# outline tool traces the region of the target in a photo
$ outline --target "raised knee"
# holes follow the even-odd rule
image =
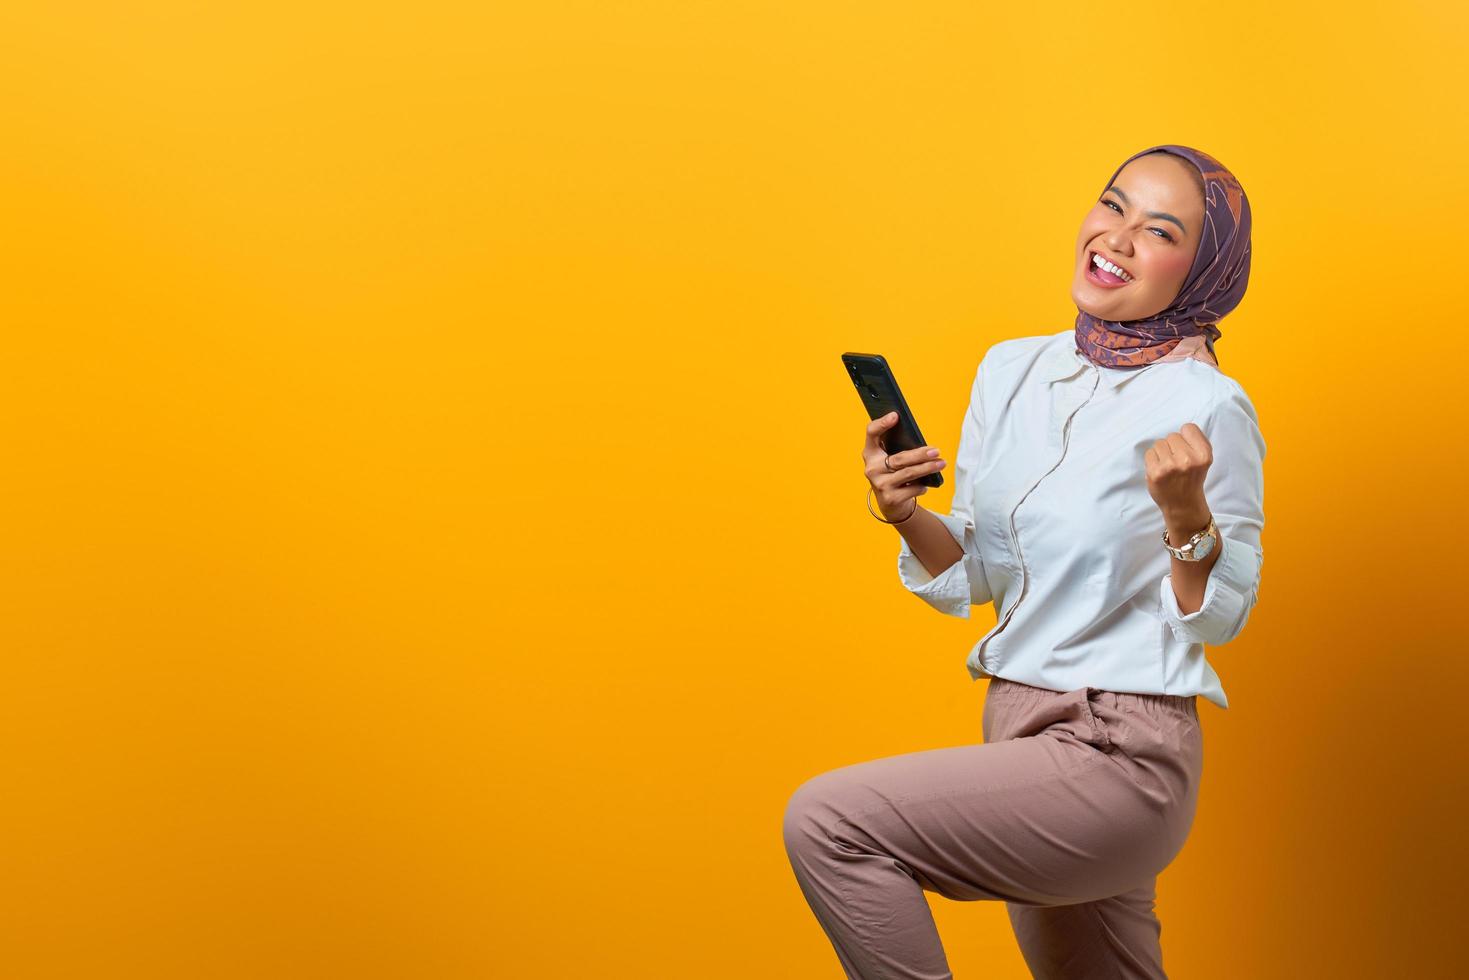
[[[790,852],[820,844],[830,838],[830,830],[837,816],[826,792],[823,776],[816,776],[801,784],[790,797],[784,810],[783,823],[783,837],[786,849]]]

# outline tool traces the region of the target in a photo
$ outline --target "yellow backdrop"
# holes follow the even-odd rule
[[[975,364],[995,341],[1067,328],[1074,240],[1081,217],[1120,160],[1154,142],[1198,145],[1236,171],[1254,204],[1254,276],[1244,304],[1221,324],[1220,361],[1254,399],[1269,446],[1263,591],[1245,635],[1213,654],[1233,707],[1202,706],[1208,763],[1193,837],[1159,882],[1165,954],[1176,977],[1447,977],[1463,878],[1464,660],[1462,562],[1466,24],[1463,4],[973,4],[553,2],[8,4],[0,15],[4,502],[0,971],[6,978],[839,978],[837,961],[790,874],[779,827],[791,791],[834,766],[979,739],[982,696],[963,659],[994,613],[950,621],[900,588],[896,534],[867,515],[859,454],[865,417],[838,361],[845,349],[886,354],[932,441],[952,456]],[[1001,905],[932,902],[957,976],[1026,977]],[[946,512],[951,484],[923,501]]]

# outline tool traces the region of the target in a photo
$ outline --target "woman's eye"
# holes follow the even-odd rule
[[[1109,199],[1104,199],[1100,202],[1113,209],[1117,214],[1122,214],[1121,208],[1113,201]],[[1163,229],[1153,228],[1149,230],[1158,232],[1161,237],[1170,242],[1174,241],[1173,237]]]

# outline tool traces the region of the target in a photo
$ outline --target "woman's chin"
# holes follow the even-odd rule
[[[1117,320],[1116,307],[1105,302],[1098,302],[1094,296],[1090,295],[1091,291],[1082,288],[1072,290],[1072,301],[1082,311],[1100,319]]]
[[[1160,292],[1148,287],[1152,284],[1134,285],[1119,289],[1107,289],[1091,285],[1082,275],[1078,274],[1071,286],[1071,298],[1076,307],[1098,319],[1114,322],[1128,322],[1146,320],[1155,317],[1169,305],[1162,301]]]

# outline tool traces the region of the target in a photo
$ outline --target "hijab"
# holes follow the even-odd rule
[[[1098,365],[1121,368],[1141,367],[1160,361],[1192,357],[1218,367],[1213,345],[1222,333],[1216,324],[1238,305],[1247,287],[1251,255],[1251,210],[1239,181],[1220,162],[1202,151],[1176,144],[1163,144],[1142,150],[1125,160],[1107,181],[1104,194],[1128,162],[1159,149],[1182,158],[1198,169],[1204,180],[1205,217],[1197,253],[1179,293],[1168,307],[1151,317],[1142,320],[1104,321],[1080,309],[1075,324],[1076,345],[1083,355]]]

